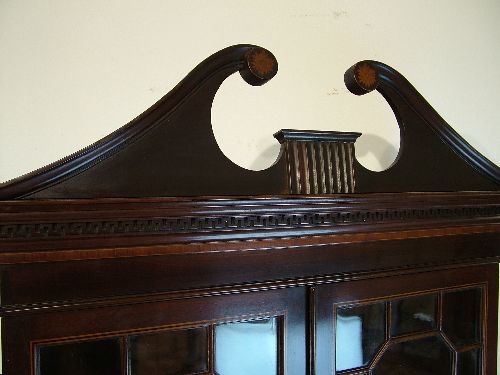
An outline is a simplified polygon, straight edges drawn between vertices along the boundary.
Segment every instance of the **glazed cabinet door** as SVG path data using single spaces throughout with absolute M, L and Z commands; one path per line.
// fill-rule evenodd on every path
M 316 289 L 315 298 L 316 315 L 315 324 L 315 374 L 320 375 L 469 375 L 494 374 L 496 369 L 497 292 L 498 274 L 497 265 L 472 267 L 361 280 L 321 286 Z
M 188 375 L 192 374 L 247 375 L 304 375 L 306 370 L 306 288 L 286 289 L 253 292 L 233 290 L 230 294 L 206 296 L 198 295 L 172 297 L 168 300 L 123 304 L 98 308 L 53 308 L 52 312 L 32 312 L 4 318 L 3 323 L 4 336 L 8 342 L 4 342 L 4 375 Z

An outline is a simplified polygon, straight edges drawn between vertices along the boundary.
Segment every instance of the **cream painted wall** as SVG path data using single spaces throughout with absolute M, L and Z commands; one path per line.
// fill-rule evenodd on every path
M 499 1 L 465 1 L 461 0 L 421 1 L 384 0 L 373 2 L 356 0 L 304 1 L 279 0 L 229 1 L 216 0 L 152 1 L 0 0 L 0 181 L 8 180 L 72 153 L 111 132 L 143 111 L 168 91 L 201 60 L 223 47 L 238 43 L 257 43 L 273 51 L 281 64 L 276 78 L 262 88 L 247 86 L 237 74 L 226 81 L 215 100 L 213 114 L 214 131 L 223 151 L 235 162 L 247 168 L 261 169 L 271 165 L 279 150 L 272 134 L 281 128 L 354 130 L 364 133 L 357 146 L 357 155 L 371 169 L 386 168 L 396 156 L 398 145 L 398 128 L 387 104 L 376 93 L 356 98 L 343 87 L 344 70 L 359 60 L 369 58 L 386 62 L 404 74 L 455 129 L 480 151 L 498 164 L 500 160 L 499 133 L 500 113 L 497 109 L 500 83 L 500 52 Z
M 236 75 L 226 81 L 217 95 L 213 109 L 214 130 L 221 148 L 233 161 L 247 168 L 261 169 L 271 165 L 279 151 L 272 134 L 281 128 L 359 131 L 364 134 L 357 144 L 357 155 L 366 166 L 379 170 L 388 167 L 396 155 L 399 141 L 398 128 L 387 104 L 376 94 L 354 97 L 343 86 L 343 72 L 360 59 L 376 59 L 391 65 L 404 74 L 453 127 L 481 152 L 496 163 L 500 162 L 499 132 L 500 42 L 500 0 L 421 0 L 417 1 L 389 0 L 370 1 L 350 0 L 272 0 L 234 1 L 98 0 L 0 0 L 0 182 L 35 169 L 69 154 L 97 140 L 134 118 L 167 92 L 200 61 L 221 48 L 238 43 L 254 43 L 270 49 L 280 62 L 280 72 L 269 84 L 258 88 L 248 86 Z

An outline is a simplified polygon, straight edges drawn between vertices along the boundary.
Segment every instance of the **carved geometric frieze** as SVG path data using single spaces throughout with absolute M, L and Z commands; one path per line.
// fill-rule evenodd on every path
M 136 218 L 117 220 L 92 220 L 82 221 L 45 223 L 24 223 L 0 224 L 0 240 L 17 239 L 89 237 L 126 234 L 127 235 L 202 233 L 218 232 L 228 230 L 238 230 L 255 231 L 267 229 L 333 227 L 351 225 L 364 225 L 382 223 L 393 223 L 424 220 L 442 220 L 489 217 L 494 217 L 500 215 L 500 206 L 468 206 L 456 207 L 445 208 L 434 207 L 422 208 L 359 210 L 332 210 L 315 212 L 279 213 L 238 215 L 189 216 L 154 218 Z

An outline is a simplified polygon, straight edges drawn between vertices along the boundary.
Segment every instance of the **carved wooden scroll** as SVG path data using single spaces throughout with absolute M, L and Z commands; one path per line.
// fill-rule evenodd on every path
M 401 148 L 397 161 L 385 172 L 371 172 L 361 166 L 354 156 L 354 142 L 360 133 L 351 133 L 284 130 L 275 135 L 282 145 L 280 156 L 274 165 L 264 171 L 252 171 L 239 167 L 228 159 L 218 147 L 211 126 L 211 106 L 218 88 L 228 76 L 238 71 L 246 82 L 255 86 L 264 84 L 276 74 L 278 69 L 277 61 L 269 51 L 255 45 L 236 45 L 217 52 L 200 64 L 170 92 L 140 116 L 108 136 L 88 147 L 43 168 L 0 185 L 0 199 L 81 198 L 222 195 L 327 194 L 333 193 L 419 191 L 498 190 L 500 185 L 499 169 L 470 146 L 440 117 L 403 76 L 384 64 L 371 61 L 359 62 L 345 73 L 346 85 L 355 94 L 363 94 L 376 89 L 386 98 L 396 114 L 401 130 Z
M 170 92 L 140 116 L 100 141 L 64 159 L 30 174 L 14 180 L 0 187 L 0 199 L 27 198 L 64 198 L 171 196 L 221 195 L 238 194 L 286 194 L 286 180 L 284 160 L 280 160 L 276 165 L 264 171 L 257 172 L 244 169 L 231 162 L 218 148 L 211 126 L 211 105 L 219 86 L 230 75 L 238 71 L 249 84 L 262 85 L 276 74 L 278 67 L 275 57 L 265 49 L 250 45 L 237 45 L 219 51 L 201 63 Z
M 388 102 L 395 114 L 400 128 L 400 151 L 394 164 L 385 171 L 375 172 L 369 171 L 356 161 L 355 166 L 357 174 L 357 192 L 436 191 L 469 190 L 498 190 L 500 186 L 500 169 L 476 150 L 455 131 L 432 107 L 404 77 L 394 69 L 382 63 L 374 61 L 361 61 L 347 70 L 344 77 L 347 88 L 356 95 L 362 95 L 376 89 Z

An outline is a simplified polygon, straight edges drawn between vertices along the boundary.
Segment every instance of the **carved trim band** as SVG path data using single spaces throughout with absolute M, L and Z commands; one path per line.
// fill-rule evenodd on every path
M 303 228 L 332 227 L 351 224 L 356 225 L 397 222 L 404 222 L 417 220 L 442 220 L 472 218 L 491 218 L 500 216 L 500 206 L 466 206 L 447 208 L 421 208 L 366 210 L 347 211 L 343 210 L 324 212 L 298 213 L 275 213 L 256 215 L 232 215 L 197 217 L 168 217 L 149 219 L 141 218 L 121 220 L 93 220 L 73 222 L 49 223 L 34 223 L 4 224 L 0 225 L 0 240 L 17 239 L 48 238 L 87 237 L 119 235 L 177 234 L 186 233 L 203 233 L 218 232 L 228 230 L 240 230 L 253 231 L 284 228 Z

